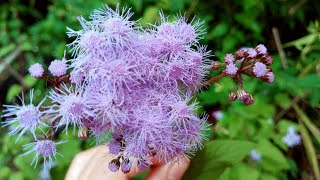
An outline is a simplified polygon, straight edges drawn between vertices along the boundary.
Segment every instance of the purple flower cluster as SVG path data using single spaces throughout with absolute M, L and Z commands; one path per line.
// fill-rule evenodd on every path
M 4 126 L 18 124 L 10 132 L 10 136 L 19 133 L 19 137 L 29 130 L 33 135 L 36 141 L 27 145 L 24 149 L 30 149 L 25 155 L 35 152 L 36 156 L 33 162 L 37 163 L 39 156 L 43 157 L 48 167 L 52 163 L 52 159 L 57 153 L 56 145 L 63 142 L 54 143 L 54 134 L 57 129 L 64 129 L 67 134 L 69 126 L 73 128 L 74 133 L 77 129 L 79 139 L 85 139 L 91 136 L 95 137 L 97 143 L 103 143 L 109 138 L 109 153 L 116 157 L 107 165 L 112 172 L 120 169 L 124 173 L 128 173 L 131 169 L 132 164 L 137 164 L 137 168 L 141 170 L 148 168 L 151 164 L 150 157 L 166 163 L 171 162 L 178 156 L 185 156 L 193 153 L 202 146 L 202 142 L 205 138 L 203 132 L 207 127 L 207 115 L 198 116 L 196 112 L 199 106 L 193 97 L 202 86 L 216 81 L 215 77 L 205 81 L 210 69 L 218 69 L 222 64 L 226 67 L 218 78 L 229 76 L 240 83 L 238 91 L 230 94 L 228 99 L 233 100 L 239 99 L 247 104 L 253 104 L 253 96 L 246 92 L 242 85 L 241 74 L 257 77 L 266 82 L 273 82 L 273 72 L 268 67 L 272 62 L 272 58 L 268 55 L 265 46 L 259 45 L 254 49 L 240 50 L 235 54 L 227 54 L 224 59 L 225 63 L 213 63 L 208 59 L 210 53 L 205 46 L 200 45 L 199 41 L 204 33 L 202 26 L 204 22 L 193 19 L 190 23 L 184 16 L 177 16 L 174 21 L 170 21 L 161 12 L 159 22 L 143 29 L 137 21 L 131 21 L 132 12 L 124 7 L 121 11 L 118 5 L 116 10 L 106 7 L 100 10 L 95 10 L 87 20 L 82 17 L 78 17 L 82 30 L 73 30 L 69 27 L 67 35 L 74 40 L 68 46 L 72 54 L 72 59 L 53 60 L 47 70 L 51 73 L 46 73 L 41 64 L 34 64 L 29 68 L 29 72 L 33 77 L 46 80 L 55 86 L 48 95 L 51 105 L 45 107 L 41 106 L 45 99 L 37 106 L 32 105 L 33 92 L 31 91 L 31 103 L 26 105 L 22 96 L 22 106 L 5 105 L 3 117 L 7 117 Z M 41 138 L 34 132 L 39 127 L 43 127 L 49 129 Z
M 110 153 L 115 155 L 115 159 L 110 162 L 109 167 L 113 172 L 120 169 L 125 173 L 130 171 L 132 163 L 137 163 L 139 169 L 145 169 L 151 164 L 150 157 L 154 157 L 160 161 L 170 162 L 177 156 L 183 156 L 194 152 L 201 147 L 204 136 L 202 131 L 207 128 L 206 115 L 199 117 L 195 112 L 199 107 L 192 97 L 199 90 L 199 85 L 208 73 L 211 67 L 208 50 L 198 43 L 203 33 L 202 24 L 204 22 L 193 20 L 189 24 L 185 18 L 180 16 L 171 22 L 160 12 L 161 21 L 145 29 L 139 26 L 138 22 L 129 20 L 133 14 L 130 9 L 114 10 L 107 7 L 100 10 L 95 10 L 87 21 L 82 17 L 77 18 L 82 26 L 81 30 L 68 29 L 67 35 L 75 40 L 67 46 L 71 49 L 73 58 L 69 60 L 64 59 L 52 61 L 48 69 L 53 78 L 48 75 L 40 64 L 35 64 L 30 67 L 29 72 L 33 77 L 46 79 L 56 87 L 47 95 L 52 105 L 41 108 L 46 110 L 41 113 L 40 108 L 41 104 L 36 107 L 32 105 L 14 106 L 7 106 L 3 116 L 7 117 L 16 116 L 6 121 L 5 126 L 17 121 L 21 124 L 11 132 L 12 135 L 20 131 L 20 136 L 29 130 L 33 133 L 36 141 L 27 147 L 35 146 L 27 153 L 36 152 L 36 160 L 40 155 L 51 162 L 56 153 L 55 144 L 50 133 L 61 127 L 67 132 L 69 126 L 78 131 L 79 139 L 86 139 L 90 135 L 96 137 L 97 143 L 102 143 L 111 133 L 113 138 L 109 143 Z M 48 122 L 49 132 L 45 136 L 44 140 L 38 140 L 34 130 L 42 122 Z M 69 68 L 70 74 L 66 74 Z M 72 85 L 66 85 L 69 81 Z
M 196 92 L 198 86 L 210 68 L 208 53 L 198 42 L 203 32 L 201 28 L 202 22 L 198 21 L 187 23 L 185 17 L 178 17 L 174 22 L 170 22 L 161 13 L 161 22 L 157 25 L 153 25 L 148 29 L 143 29 L 134 21 L 129 20 L 132 14 L 129 10 L 115 11 L 107 7 L 106 9 L 94 11 L 89 20 L 79 17 L 83 29 L 76 31 L 69 28 L 67 35 L 76 39 L 68 45 L 72 50 L 74 58 L 69 61 L 72 69 L 70 80 L 77 85 L 74 92 L 64 85 L 62 90 L 53 91 L 49 97 L 56 105 L 51 106 L 52 120 L 61 119 L 57 125 L 74 125 L 80 128 L 84 125 L 95 136 L 100 140 L 108 133 L 113 132 L 113 140 L 109 142 L 110 152 L 118 157 L 110 163 L 109 168 L 114 171 L 119 169 L 120 164 L 122 172 L 130 172 L 131 163 L 135 161 L 144 164 L 149 164 L 148 158 L 154 155 L 160 160 L 170 162 L 174 157 L 195 151 L 201 144 L 204 137 L 201 132 L 206 126 L 206 115 L 202 118 L 195 114 L 198 107 L 196 102 L 191 102 L 192 94 Z

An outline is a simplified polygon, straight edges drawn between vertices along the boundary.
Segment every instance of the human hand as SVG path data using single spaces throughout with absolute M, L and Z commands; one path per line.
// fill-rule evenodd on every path
M 134 163 L 130 173 L 125 174 L 120 170 L 116 172 L 109 171 L 108 164 L 114 157 L 108 154 L 108 146 L 97 146 L 97 147 L 87 150 L 76 155 L 71 164 L 68 170 L 65 180 L 88 180 L 86 179 L 94 180 L 100 180 L 104 179 L 113 180 L 127 180 L 141 173 Z M 184 163 L 171 163 L 163 164 L 151 159 L 154 165 L 150 166 L 150 171 L 145 179 L 150 180 L 176 180 L 181 179 L 183 175 L 186 171 L 190 164 L 190 160 L 186 158 L 178 160 Z

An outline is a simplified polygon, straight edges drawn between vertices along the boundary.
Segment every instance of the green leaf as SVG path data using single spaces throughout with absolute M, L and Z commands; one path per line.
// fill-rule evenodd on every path
M 247 164 L 241 163 L 235 165 L 230 168 L 227 168 L 219 178 L 218 180 L 257 180 L 259 177 L 260 172 L 255 169 L 250 167 Z
M 0 49 L 0 57 L 2 57 L 13 51 L 16 47 L 16 45 L 12 43 L 10 44 L 9 44 L 5 46 Z
M 262 157 L 260 164 L 264 169 L 270 172 L 274 172 L 275 173 L 280 171 L 289 169 L 289 165 L 287 160 L 280 150 L 274 145 L 268 141 L 266 140 L 262 140 L 258 145 L 256 148 L 257 151 L 261 153 L 261 157 Z
M 141 20 L 140 21 L 140 22 L 142 26 L 146 26 L 148 22 L 149 23 L 153 23 L 157 18 L 158 14 L 158 8 L 156 7 L 148 7 L 144 12 L 144 14 Z
M 289 97 L 286 93 L 279 93 L 275 95 L 275 100 L 278 105 L 282 108 L 285 109 L 289 107 L 291 103 L 291 101 Z
M 197 152 L 195 157 L 192 159 L 190 167 L 186 174 L 185 173 L 184 179 L 208 179 L 217 178 L 229 167 L 242 161 L 248 154 L 250 150 L 254 147 L 254 143 L 246 141 L 234 140 L 217 140 L 206 143 L 203 150 Z
M 208 34 L 210 38 L 214 38 L 219 37 L 225 35 L 228 31 L 228 24 L 223 22 L 214 27 L 214 29 Z
M 9 180 L 24 180 L 24 177 L 22 172 L 18 172 L 11 174 Z
M 7 179 L 12 172 L 11 171 L 9 167 L 3 166 L 5 167 L 1 167 L 0 170 L 0 179 Z
M 29 87 L 27 88 L 32 88 L 36 83 L 36 82 L 39 80 L 35 78 L 30 75 L 26 75 L 23 80 L 25 86 Z
M 298 50 L 302 50 L 303 47 L 301 47 L 309 43 L 311 43 L 320 35 L 313 33 L 315 34 L 310 34 L 308 35 L 293 41 L 289 42 L 285 44 L 284 43 L 284 47 L 286 47 L 295 46 Z
M 22 88 L 21 86 L 17 84 L 12 84 L 14 85 L 11 85 L 7 93 L 6 100 L 6 102 L 12 102 L 12 99 L 16 97 L 18 94 L 22 92 Z

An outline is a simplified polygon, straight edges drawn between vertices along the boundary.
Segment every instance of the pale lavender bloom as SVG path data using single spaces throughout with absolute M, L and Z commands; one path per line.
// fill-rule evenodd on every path
M 290 126 L 291 127 L 288 127 L 287 133 L 282 139 L 283 142 L 289 147 L 293 147 L 300 144 L 301 142 L 301 137 L 300 135 L 296 133 L 296 131 L 294 127 Z
M 61 156 L 62 155 L 57 152 L 56 145 L 64 143 L 66 141 L 55 142 L 51 140 L 36 140 L 38 141 L 34 142 L 24 145 L 23 148 L 25 150 L 29 149 L 30 150 L 25 153 L 21 155 L 23 156 L 28 155 L 32 153 L 34 153 L 36 154 L 31 164 L 35 164 L 34 166 L 35 168 L 38 162 L 39 156 L 44 158 L 44 166 L 50 169 L 52 164 L 52 158 L 56 158 L 56 154 L 57 154 Z
M 29 69 L 29 72 L 32 77 L 39 78 L 43 76 L 44 74 L 44 69 L 42 65 L 38 63 L 34 63 L 36 64 L 31 65 Z
M 67 86 L 63 84 L 61 89 L 56 89 L 55 91 L 51 91 L 49 96 L 48 97 L 52 100 L 52 104 L 50 108 L 47 113 L 51 116 L 50 117 L 51 121 L 56 120 L 54 119 L 60 118 L 60 120 L 56 127 L 58 127 L 62 125 L 66 125 L 66 130 L 70 124 L 74 125 L 74 129 L 77 125 L 77 127 L 81 127 L 82 125 L 82 118 L 85 118 L 86 116 L 91 114 L 87 109 L 87 105 L 85 100 L 82 95 L 83 95 L 83 90 L 81 87 L 77 88 L 72 87 L 74 86 L 67 87 Z
M 257 51 L 256 50 L 252 48 L 248 48 L 246 51 L 247 54 L 249 58 L 253 59 L 254 58 L 257 56 Z
M 229 75 L 233 75 L 237 74 L 238 68 L 237 66 L 236 68 L 236 65 L 232 63 L 233 64 L 227 64 L 226 67 L 226 73 Z
M 67 72 L 67 65 L 65 60 L 56 60 L 52 61 L 48 69 L 52 75 L 56 77 L 60 77 L 66 74 Z
M 233 54 L 227 54 L 226 56 L 225 54 L 224 60 L 226 64 L 233 64 L 233 63 L 235 60 L 235 58 Z
M 262 55 L 266 55 L 267 53 L 267 49 L 263 44 L 259 44 L 256 48 L 256 49 L 258 53 L 258 54 Z
M 45 100 L 45 98 L 36 106 L 35 107 L 32 103 L 33 99 L 33 90 L 31 90 L 30 93 L 30 104 L 25 104 L 24 93 L 20 99 L 22 104 L 21 106 L 17 105 L 4 105 L 5 109 L 3 111 L 4 114 L 0 117 L 5 117 L 6 119 L 3 123 L 3 127 L 7 126 L 12 125 L 13 127 L 11 131 L 10 130 L 9 135 L 14 135 L 18 133 L 19 133 L 17 140 L 27 131 L 31 131 L 36 140 L 35 130 L 41 123 L 42 127 L 47 125 L 41 121 L 45 113 L 44 111 L 40 111 L 40 108 Z
M 253 73 L 254 73 L 256 77 L 263 77 L 267 72 L 267 66 L 261 62 L 256 62 L 253 68 Z
M 253 149 L 253 151 L 252 149 L 249 153 L 250 158 L 254 161 L 257 162 L 261 161 L 261 154 L 257 151 Z

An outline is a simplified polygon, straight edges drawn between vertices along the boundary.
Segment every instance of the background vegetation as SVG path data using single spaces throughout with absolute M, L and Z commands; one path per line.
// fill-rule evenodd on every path
M 316 0 L 249 0 L 239 1 L 225 0 L 221 1 L 179 0 L 130 0 L 121 2 L 121 6 L 130 6 L 135 13 L 134 19 L 140 19 L 140 23 L 144 26 L 159 19 L 158 13 L 161 8 L 165 14 L 173 16 L 181 12 L 191 19 L 195 16 L 205 21 L 207 32 L 202 43 L 207 45 L 221 62 L 225 53 L 233 52 L 242 47 L 251 47 L 261 43 L 267 46 L 274 59 L 273 69 L 276 78 L 274 84 L 265 84 L 256 79 L 246 79 L 245 85 L 255 98 L 255 103 L 248 107 L 239 102 L 229 102 L 228 93 L 235 88 L 235 84 L 229 79 L 224 79 L 219 83 L 213 85 L 198 95 L 198 100 L 203 106 L 202 111 L 206 111 L 210 116 L 211 130 L 208 134 L 210 140 L 205 143 L 205 148 L 193 156 L 190 168 L 184 179 L 320 179 L 319 161 L 320 157 L 320 104 L 320 26 L 319 22 L 320 12 L 320 2 Z M 87 17 L 94 9 L 99 8 L 104 4 L 114 7 L 121 0 L 98 0 L 94 1 L 80 0 L 52 0 L 48 1 L 38 0 L 15 0 L 5 1 L 1 0 L 0 8 L 0 112 L 3 104 L 9 104 L 18 102 L 16 98 L 22 91 L 27 92 L 31 88 L 35 88 L 35 96 L 42 97 L 47 94 L 47 83 L 43 80 L 37 80 L 28 75 L 27 70 L 31 64 L 37 62 L 47 65 L 54 59 L 62 59 L 64 51 L 69 40 L 66 35 L 66 25 L 75 29 L 80 28 L 76 18 L 81 15 Z M 35 169 L 29 165 L 33 157 L 21 157 L 22 151 L 22 145 L 31 141 L 31 137 L 23 137 L 15 144 L 16 137 L 8 137 L 6 128 L 0 128 L 0 179 L 35 179 L 35 177 L 48 177 L 40 165 Z M 69 142 L 60 146 L 59 151 L 64 157 L 57 157 L 57 164 L 51 171 L 52 179 L 63 179 L 69 164 L 76 153 L 91 146 L 92 140 L 80 141 L 70 133 L 68 137 L 62 133 L 60 138 L 69 138 Z M 294 126 L 302 136 L 302 144 L 293 148 L 288 148 L 282 141 L 282 137 L 286 134 L 288 126 Z M 255 162 L 249 158 L 248 153 L 255 148 L 261 155 L 261 161 Z M 212 112 L 220 112 L 220 117 L 213 116 Z

